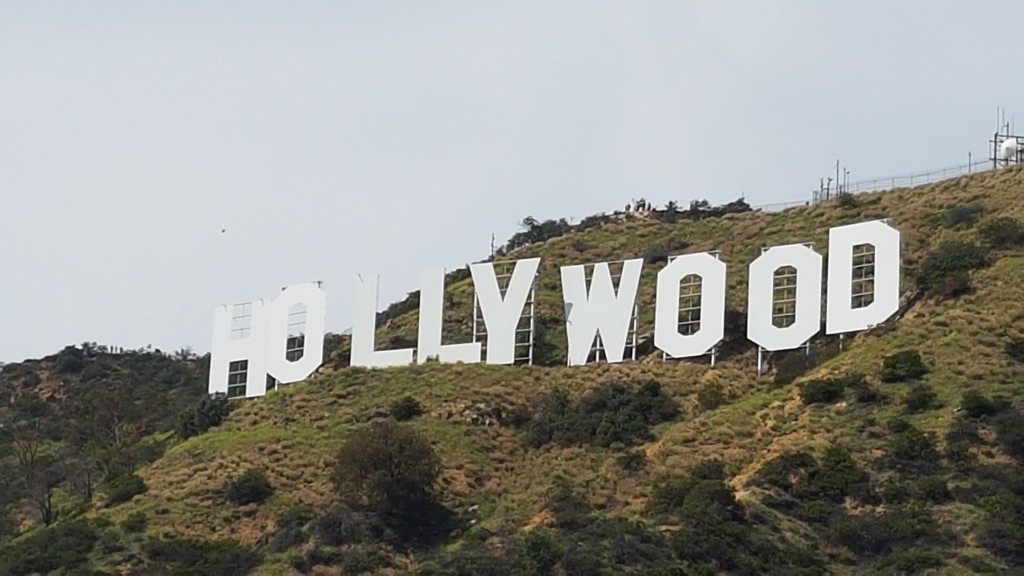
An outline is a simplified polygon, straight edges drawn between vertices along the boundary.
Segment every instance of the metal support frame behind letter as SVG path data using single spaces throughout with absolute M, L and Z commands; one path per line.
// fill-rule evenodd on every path
M 514 364 L 523 364 L 532 365 L 534 360 L 536 317 L 536 276 L 535 274 L 523 311 L 516 329 Z M 478 297 L 474 290 L 474 312 L 472 324 L 472 342 L 481 342 L 481 351 L 486 357 L 487 339 L 487 329 L 483 317 Z M 505 297 L 517 261 L 503 261 L 493 263 L 500 294 Z

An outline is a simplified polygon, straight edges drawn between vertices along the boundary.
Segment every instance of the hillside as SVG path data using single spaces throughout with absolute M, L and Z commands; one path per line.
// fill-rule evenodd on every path
M 47 359 L 6 366 L 0 374 L 1 416 L 23 431 L 27 420 L 46 424 L 38 435 L 42 453 L 81 449 L 65 414 L 94 413 L 65 399 L 90 392 L 89 382 L 142 389 L 99 405 L 131 406 L 132 446 L 160 445 L 93 493 L 74 489 L 66 473 L 49 488 L 61 513 L 45 527 L 29 498 L 8 497 L 16 528 L 6 531 L 0 566 L 15 574 L 59 566 L 23 561 L 40 550 L 82 549 L 61 562 L 83 574 L 256 573 L 530 574 L 995 573 L 1024 566 L 1024 400 L 1024 291 L 1024 169 L 1016 167 L 905 189 L 854 196 L 776 213 L 741 211 L 697 219 L 653 214 L 600 219 L 503 254 L 498 261 L 540 256 L 538 366 L 425 365 L 379 370 L 346 367 L 347 341 L 336 346 L 318 376 L 258 399 L 237 403 L 217 427 L 181 428 L 182 414 L 198 414 L 205 367 L 200 358 L 68 350 Z M 903 234 L 903 308 L 898 318 L 843 342 L 819 335 L 809 356 L 800 351 L 774 355 L 764 376 L 754 374 L 754 347 L 742 337 L 748 266 L 762 246 L 810 241 L 825 253 L 829 227 L 885 217 Z M 719 250 L 729 267 L 727 339 L 720 362 L 666 362 L 651 349 L 636 362 L 564 368 L 565 342 L 558 266 L 639 257 L 647 259 L 641 282 L 640 331 L 645 337 L 653 324 L 655 276 L 669 254 Z M 440 468 L 435 501 L 410 516 L 341 502 L 331 473 L 338 450 L 397 412 L 408 395 L 419 405 L 399 428 L 429 440 Z M 469 339 L 473 285 L 464 273 L 452 273 L 447 296 L 445 338 L 454 343 Z M 415 340 L 417 316 L 413 297 L 386 313 L 376 340 L 396 345 Z M 254 503 L 231 502 L 229 486 L 251 470 L 261 471 L 272 488 Z M 116 504 L 108 497 L 120 477 L 138 478 L 145 485 Z M 0 455 L 15 472 L 19 445 L 9 436 Z M 16 472 L 4 484 L 8 494 L 26 494 Z M 69 372 L 68 354 L 82 358 Z

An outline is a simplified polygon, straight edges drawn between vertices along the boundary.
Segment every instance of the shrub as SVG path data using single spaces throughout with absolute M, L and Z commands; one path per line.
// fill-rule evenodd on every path
M 836 202 L 839 207 L 845 209 L 853 209 L 859 207 L 859 202 L 854 194 L 844 192 L 836 195 Z
M 438 502 L 436 496 L 437 483 L 440 473 L 440 462 L 429 442 L 413 430 L 390 419 L 372 422 L 367 426 L 354 432 L 337 453 L 331 471 L 331 479 L 342 502 L 356 508 L 362 508 L 376 515 L 394 534 L 401 544 L 431 545 L 447 536 L 455 524 L 453 513 Z
M 203 395 L 194 406 L 187 409 L 179 415 L 176 430 L 178 437 L 182 439 L 186 439 L 204 432 L 215 426 L 219 425 L 230 412 L 232 407 L 226 395 L 222 393 L 218 393 L 211 395 Z
M 664 242 L 650 246 L 643 252 L 643 257 L 646 264 L 650 265 L 668 262 L 669 257 L 678 253 L 689 246 L 689 243 L 677 238 L 671 238 Z
M 313 520 L 312 526 L 313 532 L 321 542 L 327 545 L 337 546 L 359 542 L 363 539 L 365 519 L 347 506 L 337 505 L 328 509 L 320 516 Z
M 423 414 L 424 411 L 421 405 L 415 398 L 407 395 L 392 403 L 389 407 L 388 412 L 391 417 L 400 422 L 410 420 Z
M 1024 245 L 1024 226 L 1021 222 L 1009 217 L 997 217 L 987 222 L 980 227 L 979 231 L 980 235 L 987 244 L 993 248 L 1002 249 L 1007 248 L 1018 247 Z
M 942 555 L 933 550 L 912 549 L 914 548 L 895 553 L 890 561 L 893 567 L 897 569 L 900 574 L 915 574 L 930 568 L 937 568 L 943 566 L 943 560 Z
M 640 450 L 630 450 L 616 457 L 616 462 L 624 471 L 631 472 L 638 472 L 646 468 L 647 462 L 644 452 Z
M 563 546 L 553 534 L 543 529 L 535 529 L 522 536 L 519 543 L 519 553 L 521 564 L 527 569 L 527 573 L 536 574 L 545 574 L 550 573 L 557 563 L 561 560 L 563 553 Z
M 313 518 L 313 510 L 309 505 L 299 504 L 289 508 L 276 520 L 276 531 L 267 544 L 266 551 L 272 553 L 282 552 L 306 542 L 307 536 L 304 526 Z
M 116 477 L 108 483 L 107 489 L 108 505 L 115 505 L 129 501 L 135 496 L 139 494 L 145 493 L 148 489 L 142 478 L 135 474 L 129 474 Z
M 687 476 L 672 476 L 665 479 L 656 485 L 648 502 L 648 510 L 657 513 L 672 513 L 681 510 L 685 502 L 686 497 L 697 484 L 705 480 L 724 481 L 725 477 L 724 464 L 721 460 L 706 460 L 697 464 Z
M 890 552 L 910 549 L 917 542 L 926 538 L 935 539 L 938 535 L 938 528 L 928 509 L 913 507 L 895 507 L 879 515 L 870 514 L 842 515 L 835 517 L 829 531 L 833 541 L 845 546 L 855 553 L 863 555 L 878 555 Z
M 837 503 L 867 483 L 869 478 L 866 472 L 859 467 L 845 447 L 833 444 L 828 446 L 823 454 L 818 466 L 809 469 L 805 480 L 794 486 L 792 493 L 798 498 L 814 500 L 823 500 Z
M 697 400 L 700 406 L 706 410 L 713 410 L 724 404 L 727 398 L 720 384 L 707 384 L 700 389 L 697 394 Z
M 777 386 L 782 386 L 790 384 L 799 377 L 815 366 L 816 360 L 814 356 L 806 353 L 803 349 L 799 349 L 782 353 L 780 358 L 775 362 L 775 367 L 776 371 L 772 382 Z
M 274 490 L 266 476 L 264 471 L 259 469 L 249 469 L 237 478 L 229 482 L 225 487 L 225 497 L 231 502 L 237 505 L 244 505 L 263 502 L 273 494 Z
M 921 290 L 933 296 L 950 297 L 964 293 L 970 289 L 969 272 L 988 266 L 988 250 L 974 243 L 961 240 L 946 240 L 924 258 L 918 271 L 916 282 Z
M 1006 343 L 1005 348 L 1004 347 L 1006 353 L 1010 358 L 1019 363 L 1024 363 L 1024 339 L 1015 338 Z
M 984 208 L 980 203 L 974 202 L 973 203 L 957 205 L 947 210 L 945 216 L 944 225 L 948 228 L 954 228 L 960 226 L 970 227 L 976 224 L 984 210 Z
M 937 462 L 938 456 L 934 439 L 931 434 L 927 434 L 912 426 L 892 436 L 890 442 L 890 452 L 892 456 L 898 459 L 910 462 Z
M 1024 524 L 1007 519 L 999 518 L 994 518 L 986 521 L 981 527 L 977 540 L 980 545 L 1012 566 L 1019 566 L 1024 565 L 1024 547 L 1020 546 L 1024 539 Z
M 556 525 L 561 528 L 570 529 L 578 529 L 586 525 L 589 521 L 591 508 L 585 497 L 579 493 L 569 479 L 562 476 L 557 476 L 547 496 L 546 504 L 551 511 Z
M 123 531 L 127 533 L 140 533 L 145 531 L 148 523 L 147 518 L 145 513 L 141 511 L 137 511 L 132 513 L 121 522 L 120 526 Z
M 993 417 L 992 424 L 996 431 L 997 439 L 1007 453 L 1016 458 L 1024 458 L 1024 419 L 1020 413 L 1016 410 L 1006 410 Z
M 821 380 L 814 380 L 807 382 L 800 387 L 800 395 L 803 402 L 806 405 L 817 403 L 832 403 L 841 399 L 844 392 L 844 386 L 842 382 L 830 379 L 825 379 Z
M 633 444 L 643 443 L 651 438 L 650 427 L 668 420 L 678 415 L 678 409 L 674 401 L 661 390 L 660 384 L 652 380 L 635 387 L 619 382 L 602 385 L 573 403 L 565 390 L 556 390 L 541 399 L 539 408 L 533 418 L 525 425 L 527 444 L 538 447 L 548 443 L 571 444 L 581 444 L 588 443 L 607 447 L 614 443 Z
M 968 418 L 979 418 L 987 416 L 993 416 L 1009 407 L 1009 402 L 1004 399 L 990 399 L 979 392 L 975 390 L 969 390 L 963 394 L 960 405 L 960 409 Z
M 172 574 L 187 574 L 191 576 L 243 576 L 250 573 L 261 561 L 260 555 L 249 548 L 230 541 L 217 541 L 197 540 L 181 537 L 172 537 L 167 539 L 152 539 L 143 544 L 143 551 L 149 559 L 157 565 L 169 568 Z
M 817 469 L 818 463 L 812 454 L 805 452 L 795 452 L 779 455 L 767 461 L 757 473 L 758 479 L 762 482 L 788 491 L 793 488 L 794 482 L 797 478 L 806 477 L 809 470 Z
M 906 413 L 916 413 L 924 411 L 933 407 L 937 397 L 932 387 L 924 383 L 918 382 L 912 385 L 902 400 Z
M 865 380 L 861 379 L 859 384 L 854 385 L 849 387 L 853 390 L 855 400 L 860 403 L 885 403 L 888 397 L 875 387 L 870 385 Z
M 915 350 L 908 350 L 884 357 L 880 377 L 881 381 L 888 383 L 901 382 L 919 379 L 928 373 L 928 369 L 923 362 L 919 352 Z
M 61 569 L 71 570 L 80 566 L 88 561 L 88 556 L 100 536 L 93 524 L 81 519 L 44 528 L 10 544 L 0 550 L 0 572 L 16 576 L 57 571 Z
M 74 346 L 67 346 L 56 356 L 55 363 L 57 372 L 64 374 L 79 374 L 85 367 L 85 363 L 83 359 L 84 354 L 81 350 Z
M 952 497 L 946 479 L 940 476 L 925 476 L 917 481 L 914 488 L 916 495 L 922 500 L 938 504 L 948 502 Z

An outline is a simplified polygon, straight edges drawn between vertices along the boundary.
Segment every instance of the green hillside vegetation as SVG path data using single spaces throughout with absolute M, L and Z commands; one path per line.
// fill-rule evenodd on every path
M 5 366 L 0 373 L 0 416 L 4 425 L 0 573 L 131 574 L 722 574 L 999 573 L 1024 567 L 1024 322 L 1024 169 L 1011 167 L 910 189 L 860 195 L 774 213 L 751 211 L 740 203 L 593 217 L 577 225 L 530 220 L 496 260 L 542 257 L 538 286 L 540 335 L 535 366 L 423 365 L 377 370 L 347 367 L 348 341 L 331 338 L 328 361 L 316 376 L 254 400 L 229 403 L 203 394 L 207 359 L 142 351 L 116 353 L 73 346 L 50 358 Z M 746 268 L 763 246 L 811 241 L 824 254 L 830 226 L 887 218 L 902 232 L 904 277 L 899 318 L 841 341 L 820 335 L 805 351 L 769 355 L 766 374 L 756 377 L 754 346 L 745 340 Z M 641 357 L 636 361 L 568 368 L 558 266 L 645 257 L 641 289 Z M 718 250 L 729 267 L 727 339 L 716 367 L 704 360 L 665 362 L 650 344 L 656 274 L 670 254 Z M 473 284 L 464 270 L 450 273 L 446 296 L 445 342 L 470 340 Z M 415 345 L 417 294 L 381 313 L 377 340 L 383 348 Z

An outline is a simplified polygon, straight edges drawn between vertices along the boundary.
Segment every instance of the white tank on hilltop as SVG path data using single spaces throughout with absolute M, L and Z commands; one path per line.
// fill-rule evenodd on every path
M 1007 138 L 1002 144 L 1000 148 L 1000 152 L 1002 160 L 1016 160 L 1018 157 L 1018 153 L 1021 148 L 1021 144 L 1017 138 Z

